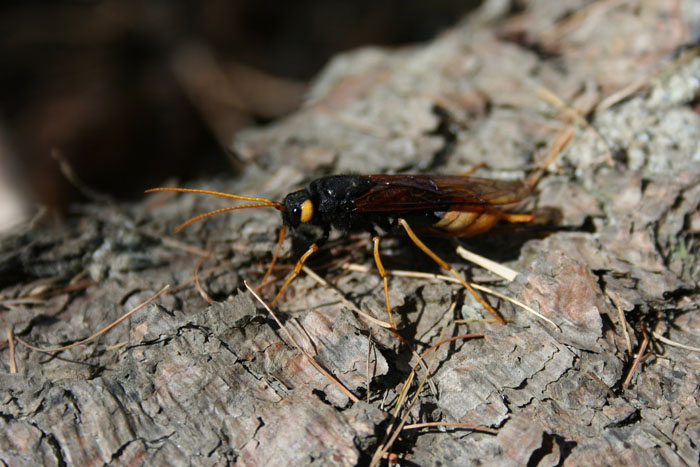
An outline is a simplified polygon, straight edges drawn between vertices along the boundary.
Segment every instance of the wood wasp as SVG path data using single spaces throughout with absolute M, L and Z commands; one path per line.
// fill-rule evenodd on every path
M 524 180 L 504 181 L 469 176 L 471 172 L 461 175 L 333 175 L 314 179 L 307 187 L 290 193 L 280 202 L 258 197 L 243 196 L 207 190 L 163 187 L 150 189 L 145 192 L 170 191 L 200 193 L 247 201 L 251 203 L 226 207 L 195 216 L 176 228 L 175 233 L 193 222 L 220 213 L 241 209 L 272 207 L 281 212 L 282 224 L 275 253 L 262 281 L 264 284 L 277 260 L 287 229 L 294 230 L 305 224 L 318 226 L 322 233 L 296 262 L 293 272 L 289 275 L 270 304 L 276 303 L 285 289 L 300 272 L 306 260 L 326 242 L 332 229 L 344 232 L 367 232 L 372 235 L 374 260 L 383 282 L 385 300 L 391 326 L 395 331 L 389 300 L 387 275 L 380 258 L 378 228 L 385 232 L 404 231 L 413 243 L 436 263 L 455 277 L 501 324 L 505 324 L 504 318 L 451 266 L 423 243 L 417 234 L 468 237 L 486 232 L 499 222 L 525 223 L 533 220 L 533 215 L 507 212 L 528 196 L 549 164 L 573 137 L 570 131 L 561 132 L 545 164 Z

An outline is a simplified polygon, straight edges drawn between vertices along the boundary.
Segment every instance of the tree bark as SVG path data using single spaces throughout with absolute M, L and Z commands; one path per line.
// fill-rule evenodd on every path
M 420 353 L 444 337 L 483 331 L 485 338 L 453 341 L 426 358 L 431 373 L 409 415 L 408 422 L 460 422 L 496 429 L 495 434 L 456 428 L 405 430 L 390 451 L 406 464 L 593 465 L 696 465 L 700 446 L 698 251 L 700 188 L 700 57 L 678 46 L 700 34 L 700 15 L 694 1 L 654 2 L 543 0 L 511 12 L 508 2 L 492 1 L 429 43 L 397 50 L 368 48 L 337 56 L 317 79 L 304 108 L 283 122 L 238 134 L 233 149 L 247 165 L 241 177 L 202 181 L 197 187 L 277 200 L 315 177 L 331 173 L 461 173 L 484 161 L 479 177 L 522 179 L 542 162 L 558 131 L 571 126 L 576 134 L 519 210 L 558 212 L 562 229 L 533 233 L 534 228 L 505 228 L 461 243 L 520 272 L 512 284 L 462 262 L 454 252 L 455 242 L 435 238 L 427 243 L 461 272 L 539 311 L 556 326 L 498 299 L 488 299 L 510 322 L 505 326 L 470 319 L 490 316 L 457 285 L 421 278 L 389 276 L 389 294 L 400 334 Z M 16 346 L 17 373 L 10 373 L 9 346 L 2 347 L 0 460 L 9 465 L 186 464 L 206 465 L 367 464 L 392 423 L 392 410 L 415 358 L 394 335 L 351 311 L 337 293 L 379 320 L 386 320 L 383 293 L 367 235 L 337 235 L 307 263 L 333 286 L 321 286 L 302 272 L 279 301 L 278 314 L 296 342 L 360 400 L 355 402 L 318 372 L 242 285 L 259 283 L 275 248 L 280 215 L 270 209 L 241 210 L 193 224 L 174 236 L 168 233 L 186 218 L 224 205 L 212 197 L 160 193 L 136 205 L 95 203 L 82 206 L 80 217 L 58 228 L 39 227 L 1 239 L 0 250 L 0 319 L 17 337 L 48 348 L 83 339 L 170 284 L 173 290 L 93 342 L 51 356 Z M 382 257 L 387 268 L 437 272 L 430 260 L 403 237 L 382 240 Z M 269 301 L 298 256 L 287 241 L 273 285 L 262 290 Z M 195 267 L 212 304 L 207 303 L 191 281 Z M 338 264 L 359 262 L 373 271 L 352 273 Z M 412 398 L 426 370 L 420 368 L 407 394 Z M 646 338 L 650 340 L 638 365 L 634 359 Z M 635 84 L 617 100 L 608 97 Z

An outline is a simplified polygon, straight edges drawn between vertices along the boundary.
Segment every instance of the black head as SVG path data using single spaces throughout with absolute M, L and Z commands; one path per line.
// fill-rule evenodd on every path
M 314 205 L 310 193 L 307 189 L 303 189 L 289 194 L 283 200 L 284 209 L 282 212 L 283 223 L 291 228 L 295 228 L 304 223 L 308 223 L 313 218 L 314 212 Z

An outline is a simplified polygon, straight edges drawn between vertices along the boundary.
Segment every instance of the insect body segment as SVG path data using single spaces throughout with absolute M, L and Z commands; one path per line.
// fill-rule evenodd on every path
M 513 222 L 529 222 L 532 216 L 505 213 L 494 206 L 512 204 L 521 201 L 530 191 L 525 183 L 501 181 L 470 177 L 453 176 L 401 175 L 371 175 L 367 176 L 338 175 L 316 179 L 307 188 L 287 195 L 283 203 L 285 209 L 282 214 L 284 224 L 294 228 L 303 223 L 310 223 L 323 228 L 324 235 L 320 241 L 325 241 L 332 227 L 346 232 L 363 230 L 375 234 L 375 226 L 387 230 L 396 230 L 397 220 L 403 218 L 424 233 L 467 237 L 485 232 L 501 219 Z
M 528 222 L 532 216 L 515 217 L 500 210 L 494 206 L 513 204 L 522 200 L 531 191 L 523 181 L 499 181 L 481 178 L 460 176 L 428 176 L 422 175 L 406 176 L 374 175 L 369 177 L 380 183 L 378 188 L 367 194 L 361 208 L 365 210 L 394 208 L 403 211 L 400 216 L 425 233 L 461 237 L 477 235 L 488 230 L 501 219 L 517 222 Z M 393 206 L 389 200 L 385 203 L 379 202 L 392 193 L 395 200 Z
M 356 199 L 374 185 L 367 176 L 343 175 L 336 175 L 319 178 L 311 182 L 307 188 L 288 194 L 282 203 L 285 209 L 282 214 L 283 223 L 293 228 L 297 227 L 302 223 L 308 223 L 321 227 L 323 231 L 323 238 L 318 241 L 324 241 L 328 236 L 332 228 L 345 232 L 366 230 L 371 231 L 373 227 L 379 220 L 374 216 L 356 215 Z

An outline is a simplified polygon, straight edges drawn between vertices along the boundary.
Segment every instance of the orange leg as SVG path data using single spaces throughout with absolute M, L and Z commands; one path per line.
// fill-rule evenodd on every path
M 373 237 L 374 249 L 374 257 L 376 265 L 383 282 L 383 286 L 385 298 L 385 302 L 389 319 L 390 324 L 392 329 L 395 330 L 395 326 L 393 320 L 390 304 L 388 292 L 388 286 L 387 275 L 384 268 L 380 258 L 379 251 L 379 246 L 380 238 L 377 236 Z
M 467 171 L 463 172 L 458 175 L 462 176 L 469 176 L 473 174 L 482 168 L 486 166 L 486 162 L 480 162 L 471 169 Z
M 388 291 L 388 282 L 387 275 L 380 258 L 379 251 L 379 246 L 380 238 L 376 236 L 372 238 L 374 245 L 374 257 L 377 268 L 382 279 L 386 306 L 392 333 L 406 346 L 415 354 L 414 350 L 400 334 L 396 328 L 393 320 Z
M 502 219 L 512 223 L 524 223 L 533 222 L 534 216 L 530 214 L 524 214 L 510 213 L 500 212 L 499 217 Z
M 262 287 L 265 283 L 271 272 L 278 258 L 285 236 L 286 226 L 282 225 L 279 233 L 278 242 L 277 246 L 270 264 L 267 269 L 264 275 L 259 287 Z
M 270 304 L 272 307 L 277 302 L 286 288 L 299 274 L 304 264 L 308 257 L 318 250 L 318 246 L 314 242 L 309 248 L 299 259 L 295 265 L 294 269 L 291 275 L 285 281 L 275 297 Z
M 501 324 L 505 325 L 506 323 L 505 319 L 490 305 L 482 298 L 466 280 L 447 263 L 421 241 L 416 235 L 407 222 L 403 219 L 398 219 L 398 223 L 405 229 L 409 237 L 414 243 L 417 246 L 435 262 L 442 268 L 449 272 L 476 298 L 478 302 L 488 310 Z

